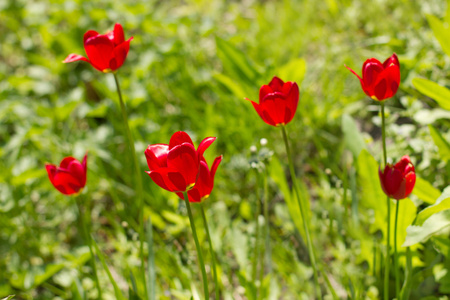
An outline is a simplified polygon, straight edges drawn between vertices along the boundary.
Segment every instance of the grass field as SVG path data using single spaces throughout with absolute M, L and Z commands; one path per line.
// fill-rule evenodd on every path
M 222 299 L 318 299 L 302 220 L 296 202 L 281 130 L 264 123 L 246 98 L 257 101 L 261 85 L 268 84 L 274 75 L 300 86 L 300 99 L 294 119 L 287 126 L 297 177 L 313 241 L 319 273 L 319 283 L 324 299 L 384 299 L 388 207 L 377 174 L 383 158 L 380 104 L 365 95 L 357 78 L 346 69 L 345 65 L 360 73 L 363 62 L 371 56 L 383 61 L 395 52 L 400 60 L 401 84 L 395 96 L 385 101 L 388 162 L 395 162 L 408 153 L 415 166 L 417 181 L 412 194 L 400 203 L 397 241 L 391 233 L 390 246 L 398 245 L 401 299 L 447 299 L 450 294 L 450 189 L 446 189 L 450 179 L 450 82 L 450 6 L 443 0 L 409 1 L 405 0 L 247 1 L 196 0 L 186 1 L 143 1 L 20 0 L 0 2 L 0 296 L 16 295 L 13 299 L 98 299 L 89 250 L 82 234 L 75 198 L 62 195 L 50 184 L 44 163 L 58 164 L 67 155 L 80 160 L 88 153 L 87 185 L 79 197 L 87 210 L 93 239 L 97 242 L 96 261 L 103 299 L 119 299 L 118 292 L 126 299 L 146 299 L 142 274 L 139 236 L 140 208 L 136 195 L 136 179 L 113 75 L 100 73 L 85 62 L 61 63 L 71 53 L 85 54 L 82 35 L 91 28 L 103 34 L 122 23 L 126 38 L 133 37 L 127 59 L 117 73 L 121 85 L 140 168 L 144 190 L 144 220 L 152 222 L 153 237 L 144 244 L 144 257 L 147 262 L 149 246 L 154 248 L 156 271 L 156 299 L 204 299 L 202 279 L 185 203 L 174 194 L 159 188 L 144 171 L 148 169 L 144 152 L 149 144 L 168 143 L 174 131 L 187 131 L 196 146 L 206 137 L 218 137 L 204 155 L 209 164 L 220 154 L 224 158 L 217 171 L 213 193 L 203 203 L 218 264 L 219 287 L 214 286 L 210 254 L 198 203 L 191 204 L 205 260 L 211 300 L 217 287 Z M 396 298 L 395 269 L 391 262 L 389 278 L 389 299 Z M 256 281 L 253 266 L 255 257 L 259 259 Z M 396 202 L 391 201 L 391 226 Z M 255 247 L 257 231 L 261 234 L 260 245 Z

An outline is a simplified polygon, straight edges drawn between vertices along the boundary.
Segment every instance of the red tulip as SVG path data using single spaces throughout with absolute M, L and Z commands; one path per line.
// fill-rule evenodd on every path
M 264 85 L 260 88 L 259 97 L 259 104 L 256 103 L 247 98 L 246 99 L 250 101 L 258 114 L 262 119 L 266 123 L 273 126 L 280 126 L 288 124 L 293 118 L 296 112 L 299 99 L 299 90 L 298 85 L 294 82 L 283 82 L 279 77 L 274 77 L 268 85 Z
M 172 192 L 183 192 L 191 190 L 196 183 L 198 177 L 204 151 L 213 143 L 216 138 L 212 137 L 205 138 L 200 144 L 196 151 L 194 145 L 187 133 L 180 131 L 173 134 L 170 140 L 169 145 L 165 144 L 159 144 L 149 145 L 145 152 L 148 165 L 150 171 L 147 172 L 154 182 L 161 187 Z
M 80 193 L 86 184 L 87 162 L 87 153 L 83 159 L 81 163 L 73 157 L 67 157 L 62 160 L 59 167 L 55 165 L 51 164 L 45 164 L 46 168 L 49 178 L 51 182 L 57 190 L 66 195 L 72 195 Z
M 360 81 L 363 91 L 370 97 L 375 100 L 381 101 L 394 96 L 398 89 L 400 82 L 400 65 L 396 54 L 395 53 L 382 64 L 381 62 L 374 58 L 367 59 L 364 63 L 362 69 L 362 78 L 354 71 L 348 67 L 347 67 L 351 72 L 357 76 Z
M 114 72 L 122 66 L 128 54 L 130 41 L 134 38 L 132 37 L 125 41 L 122 25 L 117 23 L 114 28 L 114 30 L 105 34 L 99 34 L 95 31 L 91 30 L 87 31 L 84 35 L 84 46 L 88 59 L 78 54 L 71 54 L 62 62 L 67 63 L 83 60 L 89 63 L 98 70 L 106 73 L 109 72 Z
M 379 169 L 379 175 L 382 189 L 387 196 L 394 199 L 398 200 L 406 198 L 412 191 L 414 187 L 416 179 L 415 169 L 411 161 L 409 156 L 405 155 L 399 162 L 394 165 L 387 164 L 383 172 Z
M 210 170 L 206 161 L 203 156 L 200 162 L 200 166 L 199 175 L 197 181 L 195 185 L 192 189 L 188 191 L 189 202 L 200 202 L 208 198 L 210 195 L 214 186 L 214 179 L 216 171 L 224 156 L 218 156 L 214 161 Z M 180 198 L 184 200 L 184 197 L 182 193 L 177 193 Z

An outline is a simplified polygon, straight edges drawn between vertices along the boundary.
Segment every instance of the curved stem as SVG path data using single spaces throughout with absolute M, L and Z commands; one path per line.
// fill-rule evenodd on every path
M 387 300 L 389 299 L 389 289 L 390 255 L 390 200 L 387 196 L 387 246 L 385 266 L 384 290 L 384 299 Z M 386 146 L 385 123 L 385 113 L 384 108 L 385 110 L 384 102 L 380 102 L 381 115 L 382 119 L 382 140 L 383 148 L 384 168 L 387 164 L 387 154 Z
M 396 294 L 396 298 L 399 299 L 400 292 L 399 275 L 398 259 L 397 244 L 397 225 L 398 221 L 399 205 L 400 201 L 397 200 L 396 207 L 395 219 L 394 232 L 394 258 L 395 276 Z
M 207 236 L 209 243 L 211 258 L 212 256 L 213 273 L 215 284 L 215 290 L 216 300 L 220 300 L 220 288 L 218 282 L 218 278 L 216 266 L 216 262 L 215 255 L 212 242 L 206 217 L 204 210 L 203 203 L 200 203 L 201 210 L 202 216 L 203 221 Z
M 98 299 L 102 299 L 102 293 L 98 277 L 96 264 L 94 252 L 92 247 L 92 243 L 90 234 L 90 230 L 87 229 L 88 227 L 85 220 L 83 211 L 82 206 L 81 195 L 77 195 L 75 200 L 78 208 L 80 221 L 85 241 L 88 245 L 91 257 L 91 262 L 94 274 L 94 278 L 95 282 L 98 292 Z M 86 209 L 87 213 L 85 214 L 90 215 L 90 213 L 88 213 L 89 209 Z
M 209 292 L 207 279 L 205 266 L 201 249 L 198 239 L 195 225 L 189 201 L 187 192 L 183 192 L 183 194 L 188 213 L 191 228 L 195 243 L 198 257 L 200 265 L 202 276 L 204 291 L 204 295 L 205 299 L 209 298 Z
M 306 218 L 306 214 L 303 207 L 302 203 L 299 189 L 294 169 L 292 158 L 285 126 L 281 126 L 284 141 L 288 158 L 290 173 L 297 198 L 298 205 L 300 210 L 308 247 L 311 263 L 312 269 L 313 267 L 315 286 L 316 284 L 316 295 L 318 299 L 322 299 L 320 287 L 318 280 L 318 275 L 315 257 L 315 254 L 310 235 L 308 224 Z
M 155 299 L 155 288 L 152 288 L 150 298 L 149 296 L 145 276 L 145 266 L 144 251 L 143 251 L 145 239 L 144 220 L 144 200 L 142 180 L 140 172 L 139 163 L 136 153 L 133 138 L 129 127 L 127 114 L 120 87 L 119 81 L 117 75 L 113 73 L 120 102 L 121 114 L 122 112 L 123 125 L 126 132 L 129 149 L 132 155 L 134 164 L 135 174 L 136 192 L 138 200 L 138 207 L 139 215 L 138 220 L 139 226 L 140 248 L 141 269 L 141 273 L 146 296 L 151 299 Z M 149 278 L 151 286 L 155 287 L 155 275 L 153 278 Z M 154 263 L 152 262 L 148 264 L 153 268 L 149 272 L 150 274 L 154 274 Z M 149 253 L 153 253 L 152 249 L 149 249 Z M 151 220 L 149 216 L 149 222 L 151 225 Z M 150 259 L 154 260 L 154 256 Z

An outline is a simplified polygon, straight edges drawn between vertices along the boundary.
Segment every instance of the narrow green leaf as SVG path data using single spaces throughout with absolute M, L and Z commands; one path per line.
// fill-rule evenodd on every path
M 430 125 L 427 127 L 429 127 L 430 133 L 433 139 L 433 140 L 438 148 L 440 156 L 442 160 L 447 161 L 450 159 L 450 145 L 443 137 L 440 133 L 434 126 Z
M 15 295 L 10 295 L 6 297 L 0 300 L 8 300 L 13 299 Z
M 116 298 L 116 299 L 121 300 L 125 300 L 125 299 L 120 290 L 109 269 L 109 268 L 106 263 L 104 257 L 97 244 L 94 238 L 95 237 L 91 237 L 92 242 L 95 248 L 95 250 L 106 272 L 108 277 L 109 277 L 110 281 L 113 286 Z
M 435 202 L 435 204 L 426 208 L 419 213 L 416 220 L 415 225 L 421 226 L 426 220 L 434 214 L 435 214 L 444 210 L 450 209 L 450 186 L 447 186 L 439 197 Z
M 427 79 L 421 78 L 413 78 L 412 82 L 414 86 L 418 91 L 426 96 L 431 98 L 437 102 L 443 109 L 450 110 L 450 90 L 434 82 Z
M 147 268 L 148 278 L 148 288 L 150 299 L 151 300 L 155 300 L 156 298 L 156 275 L 155 266 L 154 251 L 153 234 L 153 230 L 151 221 L 149 220 L 147 223 L 146 236 L 146 240 L 148 247 L 148 264 Z
M 421 200 L 429 204 L 434 204 L 436 200 L 440 195 L 440 191 L 434 187 L 433 188 L 432 184 L 425 180 L 419 177 L 416 177 L 416 182 L 413 190 L 413 194 L 415 195 Z
M 430 26 L 433 31 L 434 35 L 440 44 L 443 50 L 446 54 L 450 56 L 450 29 L 448 25 L 439 20 L 436 16 L 432 15 L 426 15 L 428 22 Z
M 283 168 L 279 160 L 273 157 L 270 166 L 270 175 L 282 193 L 285 199 L 288 209 L 290 215 L 293 221 L 295 226 L 302 236 L 305 239 L 305 233 L 303 227 L 303 223 L 300 211 L 298 205 L 297 201 L 294 197 L 287 182 Z M 305 211 L 308 215 L 310 212 L 310 205 L 309 196 L 305 190 L 304 186 L 299 182 L 300 193 L 302 194 L 303 207 L 305 208 Z

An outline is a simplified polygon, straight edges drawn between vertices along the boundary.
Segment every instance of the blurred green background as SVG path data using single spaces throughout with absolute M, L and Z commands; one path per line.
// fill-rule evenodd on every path
M 392 162 L 409 153 L 420 179 L 412 196 L 402 202 L 398 246 L 404 243 L 407 229 L 419 211 L 435 201 L 450 179 L 449 112 L 444 106 L 445 92 L 438 103 L 427 97 L 439 91 L 412 79 L 422 77 L 449 87 L 450 57 L 445 54 L 449 17 L 446 0 L 419 0 L 233 1 L 205 0 L 189 1 L 36 1 L 0 1 L 0 298 L 14 293 L 17 299 L 94 299 L 96 295 L 87 248 L 78 229 L 77 210 L 73 199 L 59 194 L 49 182 L 44 166 L 46 162 L 57 164 L 67 155 L 80 159 L 88 150 L 88 182 L 83 195 L 90 207 L 94 237 L 104 253 L 115 280 L 126 295 L 139 266 L 138 245 L 132 163 L 127 149 L 113 76 L 99 72 L 86 63 L 61 63 L 70 52 L 84 55 L 82 36 L 89 28 L 105 34 L 117 23 L 123 24 L 126 38 L 134 36 L 127 60 L 118 72 L 140 161 L 145 190 L 145 215 L 153 220 L 158 299 L 196 299 L 201 292 L 201 278 L 184 203 L 173 194 L 158 188 L 142 170 L 148 170 L 143 153 L 148 144 L 167 143 L 174 131 L 188 131 L 196 145 L 207 135 L 218 138 L 205 155 L 209 163 L 221 153 L 225 157 L 217 172 L 214 191 L 205 204 L 220 267 L 223 299 L 252 299 L 251 260 L 254 254 L 256 191 L 262 194 L 261 163 L 267 163 L 273 275 L 263 279 L 263 299 L 313 299 L 314 292 L 306 247 L 299 229 L 299 214 L 290 201 L 285 153 L 280 130 L 264 124 L 244 96 L 257 101 L 260 86 L 269 82 L 274 75 L 299 84 L 301 96 L 296 117 L 287 127 L 294 151 L 296 170 L 311 208 L 312 228 L 319 261 L 339 299 L 376 299 L 381 298 L 386 214 L 385 199 L 379 187 L 377 172 L 381 149 L 379 104 L 365 96 L 356 77 L 343 66 L 347 65 L 359 73 L 364 60 L 373 56 L 382 61 L 396 52 L 400 59 L 402 81 L 397 96 L 387 101 L 388 156 Z M 412 246 L 414 277 L 411 299 L 446 299 L 450 291 L 449 224 L 448 213 L 441 216 L 446 222 L 431 239 L 417 238 Z M 113 287 L 102 267 L 99 276 L 107 299 L 114 299 Z M 204 233 L 200 230 L 206 261 L 210 263 Z M 324 277 L 320 278 L 324 293 L 332 297 Z M 405 266 L 405 247 L 401 247 L 401 266 Z M 198 207 L 193 208 L 201 227 Z

